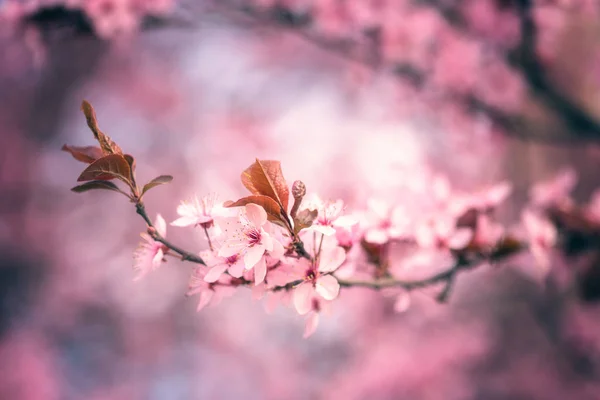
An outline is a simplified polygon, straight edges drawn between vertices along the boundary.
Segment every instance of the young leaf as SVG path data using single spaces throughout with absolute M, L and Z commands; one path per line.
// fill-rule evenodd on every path
M 151 180 L 151 181 L 144 185 L 142 192 L 142 195 L 154 187 L 161 185 L 166 184 L 172 181 L 173 177 L 169 175 L 161 175 Z
M 301 230 L 310 227 L 315 219 L 317 218 L 318 214 L 318 210 L 311 210 L 305 209 L 298 213 L 294 219 L 294 232 L 297 234 Z
M 71 146 L 64 144 L 61 150 L 69 152 L 76 160 L 89 164 L 93 162 L 97 159 L 103 156 L 102 150 L 96 146 L 84 146 L 86 147 Z
M 280 161 L 264 160 L 257 160 L 241 174 L 241 179 L 243 184 L 252 194 L 266 196 L 274 200 L 281 208 L 286 213 L 288 209 L 289 189 L 282 173 Z
M 99 129 L 96 117 L 95 112 L 91 104 L 85 100 L 83 100 L 81 108 L 86 118 L 88 126 L 92 131 L 95 137 L 99 143 L 102 150 L 105 155 L 112 154 L 123 154 L 121 148 Z
M 136 163 L 134 157 L 128 154 L 126 154 L 123 156 L 128 163 L 130 167 L 131 174 L 130 175 L 130 179 L 132 183 L 135 183 L 134 175 L 135 173 Z
M 78 181 L 107 180 L 118 178 L 131 185 L 130 179 L 131 171 L 128 163 L 122 155 L 116 154 L 112 154 L 103 157 L 90 164 L 81 174 L 78 179 Z
M 114 183 L 106 181 L 90 181 L 83 184 L 76 186 L 71 189 L 74 192 L 78 193 L 82 193 L 90 190 L 99 189 L 110 190 L 125 194 L 125 193 L 120 190 Z
M 253 195 L 240 199 L 233 203 L 226 206 L 227 207 L 239 207 L 244 206 L 251 203 L 256 204 L 263 207 L 267 214 L 268 220 L 274 222 L 279 223 L 283 223 L 283 226 L 286 226 L 282 215 L 281 214 L 281 208 L 277 202 L 271 198 L 263 195 Z

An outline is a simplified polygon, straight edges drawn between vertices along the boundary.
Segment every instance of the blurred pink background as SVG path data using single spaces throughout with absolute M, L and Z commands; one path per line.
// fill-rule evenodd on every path
M 358 83 L 345 61 L 290 34 L 251 25 L 235 24 L 223 14 L 200 15 L 193 29 L 175 27 L 146 31 L 125 43 L 109 43 L 90 36 L 43 37 L 34 52 L 25 37 L 0 41 L 0 160 L 0 307 L 0 399 L 398 399 L 451 400 L 474 399 L 600 399 L 600 308 L 543 289 L 521 268 L 513 267 L 519 260 L 494 268 L 482 268 L 459 278 L 449 303 L 439 305 L 427 294 L 418 295 L 406 314 L 393 313 L 393 299 L 365 289 L 346 289 L 311 339 L 302 339 L 303 319 L 281 306 L 270 316 L 244 289 L 220 305 L 195 313 L 196 299 L 184 297 L 192 265 L 172 261 L 140 282 L 133 282 L 132 253 L 145 226 L 130 203 L 110 192 L 75 194 L 70 191 L 82 167 L 59 148 L 65 143 L 88 146 L 94 140 L 78 107 L 84 98 L 95 106 L 101 128 L 136 158 L 140 182 L 164 173 L 176 177 L 170 185 L 154 189 L 145 201 L 152 218 L 158 211 L 170 222 L 181 199 L 217 192 L 223 201 L 244 194 L 238 175 L 256 158 L 281 160 L 288 183 L 302 178 L 309 190 L 327 198 L 344 198 L 350 209 L 362 207 L 371 195 L 392 199 L 411 183 L 411 177 L 441 169 L 458 187 L 467 189 L 509 178 L 516 187 L 511 201 L 502 208 L 507 223 L 513 222 L 532 182 L 547 177 L 566 164 L 576 166 L 583 179 L 577 195 L 584 198 L 598 183 L 599 149 L 589 144 L 557 145 L 522 141 L 502 135 L 483 124 L 467 131 L 412 118 L 410 94 L 401 92 L 384 77 L 373 77 L 368 84 Z M 207 246 L 199 232 L 168 226 L 168 237 L 196 252 Z

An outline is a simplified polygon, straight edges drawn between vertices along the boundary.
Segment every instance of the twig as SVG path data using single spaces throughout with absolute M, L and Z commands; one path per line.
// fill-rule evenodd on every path
M 153 228 L 149 232 L 154 240 L 163 244 L 168 248 L 174 252 L 180 255 L 182 261 L 188 261 L 202 265 L 206 265 L 202 258 L 192 253 L 186 251 L 173 244 L 160 235 L 152 223 L 146 212 L 144 204 L 139 200 L 136 204 L 136 210 L 139 215 L 144 219 L 149 228 Z
M 461 271 L 475 268 L 480 265 L 482 260 L 478 260 L 468 263 L 456 264 L 447 270 L 422 280 L 410 281 L 400 280 L 391 278 L 379 279 L 370 281 L 364 280 L 354 280 L 338 279 L 338 281 L 342 287 L 364 287 L 376 290 L 395 287 L 400 287 L 410 291 L 411 290 L 423 288 L 444 282 L 448 283 L 453 281 L 456 275 Z M 440 296 L 446 291 L 450 292 L 447 286 Z M 445 300 L 437 298 L 441 301 Z

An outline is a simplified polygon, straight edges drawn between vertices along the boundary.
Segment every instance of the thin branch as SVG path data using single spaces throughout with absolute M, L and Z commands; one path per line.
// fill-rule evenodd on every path
M 370 281 L 364 280 L 349 280 L 336 278 L 342 287 L 364 287 L 378 290 L 387 288 L 400 287 L 406 290 L 411 290 L 423 288 L 438 284 L 444 282 L 448 283 L 461 271 L 472 269 L 482 264 L 479 260 L 468 263 L 458 263 L 446 270 L 430 277 L 421 280 L 411 281 L 400 280 L 391 278 L 379 279 Z
M 138 214 L 142 217 L 150 229 L 149 233 L 155 241 L 159 242 L 166 246 L 167 248 L 180 255 L 182 261 L 188 261 L 202 265 L 206 265 L 202 258 L 192 253 L 186 251 L 182 249 L 168 241 L 163 237 L 160 234 L 156 229 L 147 214 L 145 208 L 144 204 L 139 200 L 136 204 L 136 210 Z
M 569 99 L 550 83 L 545 70 L 537 55 L 536 46 L 537 32 L 532 13 L 533 3 L 529 0 L 517 0 L 517 10 L 520 21 L 521 31 L 521 43 L 515 52 L 509 54 L 507 58 L 510 64 L 514 67 L 520 69 L 530 86 L 547 105 L 562 118 L 567 125 L 579 136 L 584 139 L 591 139 L 596 140 L 600 139 L 600 122 L 583 110 L 581 106 Z

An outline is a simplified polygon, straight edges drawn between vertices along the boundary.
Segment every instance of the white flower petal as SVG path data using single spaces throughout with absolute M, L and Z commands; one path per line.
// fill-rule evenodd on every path
M 248 248 L 244 257 L 244 262 L 246 269 L 250 269 L 256 265 L 259 261 L 263 257 L 265 250 L 264 246 L 258 244 Z
M 210 268 L 209 269 L 204 278 L 204 281 L 210 283 L 216 282 L 226 270 L 227 270 L 228 266 L 226 263 L 222 263 Z
M 247 217 L 251 224 L 258 228 L 265 224 L 267 221 L 267 214 L 263 207 L 252 203 L 246 205 L 245 208 Z
M 167 230 L 165 219 L 159 214 L 158 213 L 154 223 L 154 225 L 156 230 L 161 236 L 166 237 L 166 228 Z
M 333 300 L 338 296 L 340 288 L 339 282 L 331 275 L 325 275 L 319 277 L 316 282 L 315 289 L 318 294 L 322 297 L 327 300 Z
M 293 299 L 294 305 L 298 313 L 301 315 L 307 314 L 312 308 L 312 302 L 313 288 L 311 284 L 305 282 L 296 287 L 294 291 Z

